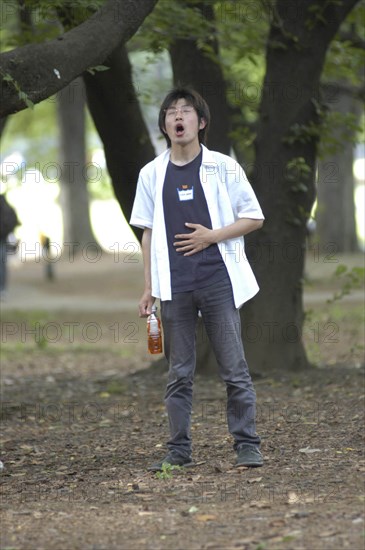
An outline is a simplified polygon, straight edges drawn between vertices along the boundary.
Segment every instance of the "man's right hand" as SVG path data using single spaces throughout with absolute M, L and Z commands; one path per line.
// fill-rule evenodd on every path
M 142 296 L 139 303 L 139 317 L 148 317 L 152 312 L 152 306 L 155 302 L 155 298 L 153 297 L 152 296 L 150 291 L 145 291 Z

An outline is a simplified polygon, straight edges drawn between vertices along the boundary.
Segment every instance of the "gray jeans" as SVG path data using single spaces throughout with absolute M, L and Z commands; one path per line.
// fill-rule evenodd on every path
M 190 432 L 194 373 L 196 364 L 196 325 L 200 309 L 204 324 L 219 366 L 219 374 L 226 384 L 227 394 L 227 418 L 229 430 L 234 439 L 234 450 L 246 442 L 259 446 L 260 439 L 256 432 L 256 396 L 245 358 L 241 336 L 240 312 L 235 308 L 231 284 L 228 277 L 208 287 L 189 292 L 173 293 L 171 301 L 161 301 L 161 311 L 164 334 L 165 354 L 169 364 L 169 374 L 165 397 L 165 402 L 169 418 L 170 436 L 167 447 L 185 457 L 191 456 L 191 436 Z

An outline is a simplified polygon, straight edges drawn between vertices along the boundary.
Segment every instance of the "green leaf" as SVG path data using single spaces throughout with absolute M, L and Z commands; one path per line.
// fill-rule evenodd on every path
M 340 264 L 337 268 L 335 272 L 335 276 L 340 276 L 346 272 L 348 268 L 347 267 L 346 265 L 342 264 Z
M 33 102 L 32 102 L 27 96 L 24 100 L 28 108 L 32 109 L 33 110 L 35 106 Z
M 105 71 L 110 69 L 110 67 L 102 65 L 97 65 L 99 66 L 94 66 L 92 69 L 98 72 L 100 72 Z
M 304 183 L 300 182 L 291 187 L 291 190 L 294 192 L 306 192 L 308 191 L 308 187 Z

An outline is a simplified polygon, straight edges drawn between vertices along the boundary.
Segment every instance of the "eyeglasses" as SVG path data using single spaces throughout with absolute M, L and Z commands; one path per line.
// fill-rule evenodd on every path
M 171 108 L 165 109 L 166 116 L 170 118 L 173 117 L 177 116 L 178 112 L 180 111 L 183 115 L 187 115 L 191 114 L 194 110 L 194 108 L 190 106 L 184 106 L 180 108 Z

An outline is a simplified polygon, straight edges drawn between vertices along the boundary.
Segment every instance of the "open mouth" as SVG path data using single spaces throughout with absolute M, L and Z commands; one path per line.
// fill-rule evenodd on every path
M 178 136 L 182 136 L 184 132 L 184 126 L 181 124 L 177 124 L 175 128 L 176 135 Z

